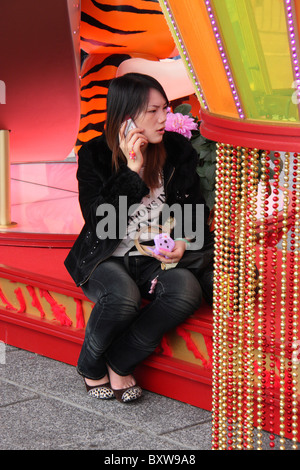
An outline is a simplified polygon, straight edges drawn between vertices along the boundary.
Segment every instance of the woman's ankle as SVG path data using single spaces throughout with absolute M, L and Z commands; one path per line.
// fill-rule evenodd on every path
M 109 380 L 108 375 L 106 375 L 101 379 L 96 380 L 85 378 L 84 379 L 87 385 L 91 386 L 95 386 L 102 385 L 108 382 Z
M 107 366 L 110 382 L 112 389 L 118 390 L 123 389 L 134 386 L 136 383 L 135 378 L 131 375 L 122 376 L 113 371 L 108 365 Z

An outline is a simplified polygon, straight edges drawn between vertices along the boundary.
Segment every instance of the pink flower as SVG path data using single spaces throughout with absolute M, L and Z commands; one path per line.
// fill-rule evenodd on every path
M 192 135 L 191 130 L 198 130 L 197 124 L 194 119 L 188 116 L 189 115 L 184 115 L 180 113 L 171 113 L 170 111 L 167 115 L 165 130 L 173 132 L 177 132 L 181 134 L 190 139 Z

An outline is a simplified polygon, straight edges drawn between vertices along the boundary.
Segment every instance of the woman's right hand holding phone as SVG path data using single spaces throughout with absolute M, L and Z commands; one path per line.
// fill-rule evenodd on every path
M 121 124 L 119 136 L 120 147 L 124 154 L 127 160 L 127 164 L 129 168 L 133 171 L 138 172 L 141 170 L 144 160 L 143 155 L 143 150 L 145 149 L 148 142 L 146 138 L 143 134 L 143 129 L 141 129 L 133 126 L 125 136 L 125 132 L 127 125 L 127 120 Z

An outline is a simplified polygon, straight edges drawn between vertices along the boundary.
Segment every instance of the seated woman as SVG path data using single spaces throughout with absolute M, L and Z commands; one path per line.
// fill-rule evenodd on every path
M 210 302 L 212 298 L 213 260 L 213 236 L 207 224 L 208 212 L 200 192 L 197 171 L 197 154 L 187 139 L 180 134 L 164 131 L 169 101 L 161 85 L 151 76 L 135 73 L 130 73 L 112 80 L 107 97 L 107 118 L 105 134 L 92 140 L 80 149 L 78 163 L 79 199 L 85 224 L 65 262 L 66 266 L 77 285 L 81 287 L 86 296 L 95 303 L 86 327 L 85 337 L 76 369 L 84 378 L 88 394 L 100 398 L 116 398 L 123 403 L 140 398 L 142 392 L 133 375 L 135 367 L 156 349 L 165 333 L 180 324 L 200 306 L 203 294 Z M 179 233 L 173 251 L 148 251 L 145 257 L 145 251 L 137 249 L 135 241 L 141 233 L 148 236 L 147 244 L 151 242 L 166 207 L 176 208 L 177 219 L 172 234 Z M 110 221 L 106 213 L 114 214 L 115 229 L 105 230 Z M 134 122 L 129 131 L 127 123 L 129 117 Z M 141 305 L 141 298 L 146 298 L 150 302 Z

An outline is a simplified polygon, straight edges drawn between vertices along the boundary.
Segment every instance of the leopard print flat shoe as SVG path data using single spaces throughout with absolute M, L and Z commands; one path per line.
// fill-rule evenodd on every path
M 85 387 L 86 385 L 87 395 L 90 397 L 101 399 L 111 399 L 115 397 L 113 390 L 112 390 L 109 382 L 100 385 L 94 386 L 89 386 L 84 379 Z
M 127 403 L 136 400 L 142 396 L 142 388 L 137 385 L 136 385 L 123 389 L 113 389 L 113 392 L 115 397 L 119 402 L 123 403 Z

